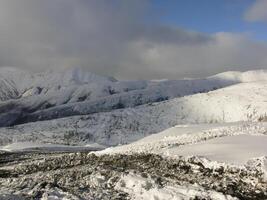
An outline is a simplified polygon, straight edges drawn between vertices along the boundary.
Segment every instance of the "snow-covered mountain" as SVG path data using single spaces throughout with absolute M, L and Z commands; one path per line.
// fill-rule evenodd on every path
M 49 90 L 53 90 L 60 89 L 63 87 L 68 87 L 74 85 L 80 85 L 90 83 L 100 84 L 102 83 L 115 82 L 116 80 L 110 77 L 105 77 L 94 74 L 86 71 L 82 71 L 82 70 L 78 68 L 74 68 L 65 70 L 54 70 L 56 71 L 51 70 L 40 73 L 35 73 L 21 70 L 16 68 L 8 67 L 0 67 L 0 73 L 1 79 L 12 82 L 16 88 L 19 92 L 19 97 L 29 96 L 31 95 L 35 95 L 48 92 Z M 33 89 L 38 87 L 43 90 L 38 93 L 30 93 L 29 90 Z
M 267 199 L 267 173 L 267 124 L 267 71 L 227 72 L 200 79 L 133 81 L 120 81 L 113 78 L 100 76 L 77 69 L 40 73 L 29 73 L 12 68 L 0 68 L 0 142 L 0 199 L 114 199 L 150 199 L 153 195 L 153 199 L 235 199 Z
M 118 81 L 114 78 L 99 76 L 89 72 L 85 72 L 80 69 L 71 69 L 64 71 L 52 71 L 41 73 L 29 73 L 12 68 L 0 68 L 0 84 L 1 82 L 0 98 L 2 101 L 0 104 L 0 126 L 7 126 L 36 121 L 48 120 L 70 116 L 85 115 L 102 112 L 112 111 L 112 110 L 138 106 L 155 102 L 158 102 L 194 94 L 207 92 L 235 84 L 242 83 L 249 83 L 257 81 L 266 81 L 266 71 L 251 71 L 243 73 L 239 72 L 229 72 L 202 79 L 166 80 L 142 81 Z
M 156 81 L 117 81 L 113 78 L 103 77 L 77 69 L 72 69 L 65 71 L 52 71 L 41 73 L 29 73 L 13 68 L 0 68 L 1 91 L 0 96 L 2 101 L 0 105 L 1 118 L 0 123 L 3 126 L 30 121 L 49 119 L 80 114 L 88 114 L 101 111 L 111 110 L 115 108 L 124 106 L 128 107 L 156 101 L 161 101 L 166 99 L 198 92 L 211 90 L 215 88 L 222 87 L 228 84 L 221 81 L 207 80 Z M 47 114 L 38 115 L 38 118 L 24 119 L 30 114 L 41 110 Z M 73 111 L 78 106 L 80 109 Z M 90 107 L 85 112 L 84 108 Z M 78 102 L 84 102 L 81 106 Z
M 266 99 L 267 93 L 267 72 L 263 70 L 243 72 L 228 72 L 202 79 L 169 80 L 153 81 L 118 81 L 113 78 L 101 77 L 95 75 L 83 73 L 76 69 L 65 72 L 60 76 L 58 71 L 50 77 L 49 73 L 37 74 L 29 76 L 35 81 L 35 86 L 45 88 L 46 92 L 36 93 L 26 96 L 22 95 L 16 99 L 4 101 L 0 104 L 0 121 L 2 126 L 17 124 L 22 125 L 2 128 L 0 132 L 1 136 L 1 144 L 6 144 L 15 141 L 40 141 L 64 144 L 84 144 L 94 142 L 104 145 L 114 145 L 128 143 L 134 141 L 150 134 L 159 132 L 176 125 L 183 124 L 214 123 L 244 121 L 266 121 L 267 105 Z M 15 82 L 18 73 L 11 73 L 13 69 L 4 69 L 5 73 Z M 46 83 L 45 79 L 54 80 Z

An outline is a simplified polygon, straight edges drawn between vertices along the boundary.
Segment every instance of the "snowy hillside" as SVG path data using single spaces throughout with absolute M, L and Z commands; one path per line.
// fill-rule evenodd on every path
M 213 123 L 245 121 L 262 121 L 266 120 L 267 106 L 266 98 L 267 94 L 267 82 L 263 81 L 257 82 L 243 83 L 206 93 L 196 94 L 151 104 L 142 105 L 131 108 L 125 108 L 117 109 L 107 112 L 102 112 L 86 115 L 82 115 L 52 120 L 29 123 L 13 127 L 3 128 L 0 129 L 1 143 L 6 144 L 15 141 L 37 141 L 54 142 L 63 144 L 67 143 L 79 145 L 94 142 L 105 145 L 114 145 L 128 143 L 134 141 L 150 134 L 159 132 L 176 125 L 183 124 Z M 76 106 L 76 114 L 85 114 L 95 109 L 96 104 L 91 105 L 84 102 Z M 42 111 L 28 115 L 34 119 L 38 119 L 40 113 L 53 117 L 53 109 L 51 113 L 47 111 Z M 105 103 L 98 104 L 101 109 L 105 108 Z M 62 111 L 66 112 L 68 111 L 66 107 L 62 107 Z
M 111 110 L 137 106 L 150 103 L 157 102 L 184 96 L 211 91 L 220 88 L 239 83 L 247 83 L 266 80 L 266 71 L 251 71 L 243 73 L 239 72 L 229 72 L 202 79 L 169 80 L 153 81 L 118 81 L 113 78 L 99 76 L 79 69 L 72 69 L 65 71 L 51 71 L 43 73 L 28 73 L 12 68 L 0 68 L 1 85 L 0 98 L 2 101 L 0 104 L 0 126 L 7 126 L 29 122 L 59 118 L 77 115 L 83 115 L 101 112 L 106 112 Z
M 21 96 L 27 96 L 27 92 L 31 89 L 38 87 L 45 91 L 40 92 L 44 93 L 51 89 L 57 89 L 57 87 L 68 87 L 72 85 L 78 85 L 95 82 L 94 83 L 108 82 L 117 81 L 112 78 L 99 76 L 86 71 L 82 71 L 81 69 L 77 68 L 70 69 L 66 70 L 61 70 L 54 71 L 52 70 L 40 73 L 35 73 L 21 70 L 16 68 L 8 67 L 0 67 L 0 73 L 1 77 L 9 81 L 13 82 L 16 88 L 20 93 Z M 30 94 L 33 95 L 35 94 Z
M 0 68 L 0 176 L 0 199 L 145 199 L 198 199 L 224 200 L 251 199 L 267 199 L 267 173 L 267 100 L 267 71 L 227 72 L 201 79 L 163 80 L 141 81 L 120 81 L 113 78 L 99 76 L 76 69 L 71 69 L 64 72 L 27 73 L 13 68 Z

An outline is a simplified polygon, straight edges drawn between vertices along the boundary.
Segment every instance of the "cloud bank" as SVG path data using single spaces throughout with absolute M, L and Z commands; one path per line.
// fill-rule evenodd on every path
M 42 71 L 48 69 L 53 69 L 75 67 L 81 67 L 99 74 L 108 75 L 123 79 L 145 79 L 168 78 L 175 79 L 187 76 L 204 76 L 228 70 L 244 70 L 262 68 L 267 68 L 267 44 L 252 41 L 247 34 L 237 34 L 223 32 L 210 35 L 191 31 L 159 23 L 160 12 L 153 9 L 149 0 L 126 1 L 122 0 L 74 0 L 0 0 L 0 66 L 13 66 L 34 71 Z M 248 14 L 250 19 L 257 19 L 252 14 Z

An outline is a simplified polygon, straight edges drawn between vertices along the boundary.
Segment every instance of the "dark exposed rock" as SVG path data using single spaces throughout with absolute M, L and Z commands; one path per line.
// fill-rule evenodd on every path
M 192 157 L 188 159 L 183 158 L 175 159 L 167 159 L 158 155 L 150 154 L 116 155 L 106 155 L 98 156 L 84 152 L 82 153 L 77 153 L 57 155 L 49 155 L 40 160 L 37 155 L 33 156 L 31 161 L 26 161 L 20 160 L 21 164 L 15 166 L 14 170 L 9 170 L 1 171 L 0 187 L 7 187 L 6 183 L 8 182 L 8 188 L 23 191 L 28 190 L 32 191 L 32 196 L 38 198 L 46 188 L 59 188 L 77 197 L 82 198 L 88 195 L 96 199 L 105 199 L 105 195 L 119 199 L 128 199 L 127 194 L 123 192 L 114 190 L 114 187 L 122 173 L 123 175 L 134 171 L 144 177 L 151 177 L 160 189 L 169 182 L 174 180 L 177 185 L 189 185 L 196 184 L 208 190 L 213 190 L 242 199 L 266 199 L 267 195 L 266 191 L 267 183 L 262 181 L 262 174 L 257 169 L 251 168 L 245 168 L 241 170 L 239 168 L 227 166 L 221 166 L 213 169 L 206 167 L 200 159 L 196 157 Z M 148 183 L 147 188 L 150 188 Z

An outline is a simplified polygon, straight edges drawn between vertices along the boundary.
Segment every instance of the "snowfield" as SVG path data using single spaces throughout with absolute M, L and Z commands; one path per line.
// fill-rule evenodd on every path
M 249 145 L 253 145 L 253 140 L 255 137 L 255 144 L 262 139 L 262 141 L 257 148 L 254 145 L 255 151 L 260 148 L 264 151 L 264 140 L 267 135 L 267 123 L 253 123 L 244 122 L 240 123 L 211 124 L 188 125 L 180 126 L 176 126 L 159 133 L 148 136 L 142 139 L 127 145 L 120 146 L 108 148 L 98 153 L 122 153 L 126 154 L 137 153 L 154 153 L 170 155 L 176 155 L 183 152 L 185 155 L 187 150 L 182 151 L 183 148 L 193 148 L 196 146 L 200 148 L 195 151 L 195 155 L 199 152 L 201 157 L 200 149 L 210 151 L 210 155 L 216 149 L 215 147 L 211 148 L 213 144 L 218 147 L 219 151 L 223 150 L 231 151 L 230 147 L 235 148 L 236 144 L 238 152 L 238 145 L 242 148 L 242 144 L 248 148 L 243 150 L 249 151 Z M 224 144 L 228 145 L 227 148 L 220 148 L 219 146 Z M 251 137 L 248 143 L 244 138 Z M 228 141 L 233 139 L 232 144 Z M 238 143 L 240 136 L 240 145 Z M 175 150 L 179 151 L 175 154 Z M 235 156 L 230 154 L 229 154 L 229 156 Z
M 96 152 L 100 155 L 105 154 L 124 154 L 147 153 L 152 153 L 174 158 L 181 156 L 187 157 L 194 156 L 204 157 L 212 161 L 217 161 L 223 163 L 238 165 L 242 166 L 248 163 L 255 158 L 266 160 L 267 150 L 267 123 L 233 123 L 235 124 L 201 125 L 176 126 L 157 134 L 153 134 L 133 143 L 126 145 L 108 148 L 102 151 Z M 263 169 L 267 178 L 267 161 Z
M 41 73 L 30 73 L 7 67 L 0 70 L 0 199 L 158 199 L 212 199 L 221 200 L 244 199 L 267 199 L 267 71 L 262 70 L 243 72 L 226 72 L 202 79 L 118 81 L 114 78 L 101 76 L 73 68 L 65 71 L 52 71 Z
M 241 135 L 236 136 L 227 137 L 218 138 L 196 144 L 183 147 L 179 149 L 170 149 L 165 153 L 172 155 L 193 156 L 191 155 L 202 156 L 212 160 L 223 162 L 228 162 L 238 164 L 245 164 L 249 159 L 260 157 L 264 157 L 267 153 L 266 143 L 267 141 L 267 136 L 261 136 Z

